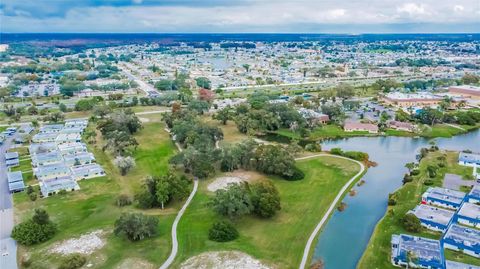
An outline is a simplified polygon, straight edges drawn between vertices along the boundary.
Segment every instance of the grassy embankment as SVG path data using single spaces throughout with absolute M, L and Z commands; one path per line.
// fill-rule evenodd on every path
M 347 160 L 330 157 L 321 157 L 317 158 L 299 161 L 298 166 L 306 173 L 306 177 L 299 181 L 288 181 L 278 178 L 258 175 L 259 179 L 272 181 L 279 191 L 281 198 L 282 208 L 277 215 L 270 219 L 262 219 L 250 216 L 246 216 L 234 222 L 240 234 L 239 238 L 231 242 L 225 243 L 218 243 L 208 240 L 208 230 L 214 222 L 223 218 L 216 214 L 206 205 L 213 194 L 206 189 L 208 185 L 213 180 L 202 181 L 197 194 L 180 222 L 178 231 L 179 237 L 179 252 L 175 263 L 177 267 L 188 258 L 206 251 L 231 250 L 237 250 L 242 251 L 278 268 L 297 268 L 301 258 L 305 245 L 310 233 L 326 211 L 329 205 L 342 187 L 349 179 L 359 171 L 359 166 Z
M 458 165 L 457 161 L 458 153 L 452 152 L 443 152 L 442 151 L 429 153 L 419 164 L 420 174 L 414 177 L 413 181 L 404 185 L 394 193 L 397 199 L 397 204 L 393 206 L 388 206 L 385 216 L 378 223 L 376 227 L 364 254 L 358 265 L 359 269 L 367 268 L 370 269 L 376 269 L 397 268 L 390 263 L 391 239 L 392 234 L 412 234 L 406 231 L 401 224 L 401 220 L 406 213 L 420 203 L 422 194 L 429 186 L 424 184 L 429 177 L 426 170 L 428 165 L 436 165 L 442 161 L 436 159 L 442 155 L 446 156 L 446 166 L 438 170 L 436 177 L 432 179 L 432 186 L 441 186 L 445 173 L 449 173 L 462 175 L 464 178 L 472 173 L 472 168 Z M 446 255 L 448 259 L 479 265 L 480 265 L 480 260 L 463 254 L 451 251 L 446 251 Z M 424 229 L 421 233 L 414 234 L 413 235 L 436 239 L 440 238 L 441 234 Z
M 142 179 L 149 175 L 165 173 L 168 159 L 175 153 L 175 148 L 168 135 L 163 129 L 164 125 L 156 122 L 156 118 L 151 115 L 152 122 L 144 124 L 144 128 L 135 136 L 140 144 L 135 155 L 137 167 L 126 176 L 121 176 L 111 161 L 111 156 L 101 149 L 102 142 L 99 136 L 95 145 L 89 145 L 90 150 L 94 153 L 98 163 L 102 165 L 108 176 L 80 181 L 81 190 L 76 192 L 63 195 L 57 195 L 43 199 L 38 199 L 34 202 L 30 201 L 25 193 L 19 193 L 14 195 L 16 223 L 31 216 L 34 208 L 42 207 L 48 211 L 53 221 L 58 224 L 58 232 L 53 239 L 41 244 L 30 247 L 19 247 L 19 261 L 25 254 L 31 257 L 37 268 L 57 268 L 60 259 L 59 255 L 48 253 L 53 244 L 99 229 L 105 230 L 106 246 L 92 254 L 87 256 L 87 263 L 92 263 L 94 268 L 114 268 L 125 262 L 142 262 L 160 265 L 169 254 L 171 242 L 170 231 L 173 220 L 181 204 L 176 202 L 164 211 L 158 209 L 148 210 L 139 210 L 131 206 L 120 208 L 114 205 L 115 198 L 121 193 L 133 194 L 134 190 L 140 186 Z M 112 232 L 113 224 L 120 214 L 127 211 L 140 211 L 147 214 L 158 216 L 160 223 L 157 237 L 133 243 L 124 238 L 114 236 Z

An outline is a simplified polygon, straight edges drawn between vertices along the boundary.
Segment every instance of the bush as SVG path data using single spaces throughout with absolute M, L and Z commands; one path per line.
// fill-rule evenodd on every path
M 79 254 L 72 254 L 64 259 L 61 263 L 58 269 L 74 269 L 81 268 L 86 262 L 86 258 L 83 256 Z
M 224 221 L 219 221 L 215 223 L 214 223 L 210 229 L 209 232 L 209 236 L 208 236 L 210 240 L 218 242 L 226 242 L 231 241 L 235 239 L 239 236 L 238 232 L 235 228 L 230 222 Z
M 274 216 L 276 212 L 281 209 L 280 202 L 280 197 L 278 192 L 274 185 L 268 181 L 264 181 L 266 182 L 261 182 L 250 185 L 252 203 L 254 207 L 253 212 L 257 215 L 264 218 L 269 218 Z
M 28 220 L 15 226 L 12 232 L 12 238 L 16 240 L 19 243 L 23 245 L 31 245 L 39 243 L 44 242 L 50 239 L 55 235 L 56 231 L 56 227 L 53 223 L 43 224 L 38 224 L 32 220 Z
M 322 148 L 321 150 L 321 145 L 318 143 L 310 143 L 305 146 L 305 150 L 311 152 L 321 152 Z
M 403 227 L 409 232 L 417 233 L 421 231 L 422 229 L 421 223 L 419 219 L 413 214 L 409 213 L 405 215 L 402 220 Z
M 388 203 L 389 206 L 393 206 L 397 204 L 397 199 L 395 195 L 396 194 L 389 194 Z
M 426 179 L 424 182 L 424 185 L 430 186 L 434 184 L 434 181 L 430 179 Z
M 28 194 L 30 200 L 32 201 L 36 201 L 37 199 L 37 194 L 35 192 L 31 192 L 33 193 Z
M 289 175 L 285 175 L 284 178 L 290 181 L 294 181 L 303 179 L 305 176 L 304 172 L 295 166 L 294 165 L 292 175 L 288 176 Z
M 406 183 L 411 182 L 413 181 L 413 177 L 407 174 L 405 174 L 403 180 L 404 185 Z
M 64 189 L 61 190 L 57 193 L 60 195 L 66 195 L 67 193 L 68 192 Z
M 343 153 L 342 149 L 338 148 L 332 148 L 330 151 L 331 154 L 338 155 L 342 156 L 343 154 Z
M 415 176 L 420 174 L 420 170 L 416 169 L 415 169 L 411 171 L 410 174 L 411 176 Z
M 128 195 L 124 194 L 121 194 L 117 196 L 115 203 L 118 207 L 123 207 L 131 204 L 132 202 L 132 201 Z

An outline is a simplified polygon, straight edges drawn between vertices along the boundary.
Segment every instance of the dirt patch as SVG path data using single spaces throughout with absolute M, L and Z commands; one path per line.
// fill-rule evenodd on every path
M 149 118 L 139 117 L 140 122 L 145 123 L 150 122 L 150 119 Z
M 223 176 L 217 178 L 207 186 L 207 189 L 212 192 L 214 192 L 217 190 L 221 189 L 225 189 L 230 184 L 238 184 L 242 182 L 249 182 L 251 181 L 260 179 L 262 177 L 257 172 L 238 170 L 233 172 L 227 173 Z
M 183 263 L 180 267 L 183 269 L 271 269 L 269 267 L 261 263 L 261 262 L 246 254 L 238 251 L 221 251 L 219 252 L 209 252 L 205 253 L 192 257 Z
M 51 253 L 56 253 L 66 255 L 77 253 L 82 254 L 92 254 L 97 250 L 102 248 L 106 243 L 104 237 L 104 230 L 97 230 L 86 234 L 79 236 L 81 237 L 65 240 L 54 245 L 52 247 L 50 250 Z
M 155 265 L 152 264 L 147 261 L 146 261 L 139 259 L 133 258 L 129 258 L 127 259 L 126 259 L 120 264 L 115 268 L 120 269 L 151 269 L 156 268 Z

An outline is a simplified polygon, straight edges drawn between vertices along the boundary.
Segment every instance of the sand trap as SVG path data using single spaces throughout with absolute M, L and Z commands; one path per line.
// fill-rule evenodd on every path
M 238 184 L 247 180 L 243 178 L 231 176 L 226 176 L 224 177 L 220 177 L 216 178 L 213 182 L 208 185 L 207 189 L 212 192 L 214 192 L 217 190 L 221 189 L 225 189 L 227 188 L 229 184 Z
M 150 119 L 141 117 L 139 117 L 140 122 L 145 123 L 150 122 Z
M 252 257 L 242 252 L 236 251 L 222 251 L 218 252 L 209 252 L 205 253 L 192 257 L 183 263 L 179 268 L 186 269 L 270 269 L 268 267 Z
M 66 255 L 77 253 L 82 254 L 91 254 L 97 250 L 102 248 L 106 244 L 104 239 L 101 238 L 104 232 L 101 230 L 97 230 L 83 235 L 78 238 L 74 238 L 63 241 L 54 245 L 50 250 L 50 252 L 55 253 Z

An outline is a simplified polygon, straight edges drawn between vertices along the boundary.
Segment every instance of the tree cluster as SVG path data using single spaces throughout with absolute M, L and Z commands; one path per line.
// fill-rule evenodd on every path
M 25 221 L 15 226 L 12 232 L 12 238 L 18 242 L 23 245 L 31 245 L 39 243 L 44 242 L 50 239 L 56 234 L 57 228 L 55 224 L 49 219 L 49 215 L 45 210 L 41 209 L 35 209 L 34 214 L 31 219 Z

